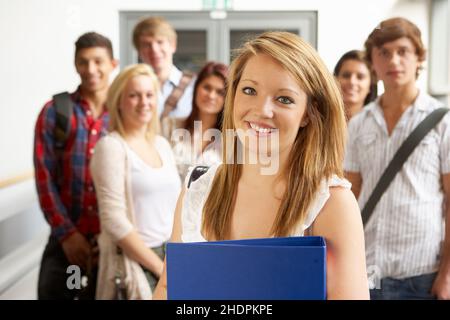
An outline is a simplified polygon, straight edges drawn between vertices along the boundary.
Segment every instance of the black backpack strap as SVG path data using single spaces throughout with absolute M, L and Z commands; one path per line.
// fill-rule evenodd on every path
M 196 181 L 199 178 L 204 174 L 206 173 L 209 168 L 208 166 L 197 166 L 192 170 L 188 183 L 187 188 L 189 188 L 192 182 Z
M 67 140 L 70 133 L 71 125 L 71 120 L 73 112 L 73 102 L 68 92 L 63 92 L 53 96 L 53 102 L 55 107 L 56 113 L 55 127 L 54 131 L 55 143 L 55 148 L 58 150 L 64 149 Z
M 426 117 L 412 132 L 402 144 L 385 170 L 379 180 L 372 193 L 361 212 L 364 226 L 368 222 L 378 202 L 397 174 L 401 169 L 403 165 L 419 143 L 441 120 L 450 109 L 443 107 L 435 110 Z

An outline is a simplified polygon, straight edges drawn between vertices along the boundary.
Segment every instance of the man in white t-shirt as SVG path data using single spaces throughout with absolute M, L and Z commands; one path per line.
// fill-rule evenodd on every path
M 194 79 L 194 75 L 186 71 L 180 71 L 173 63 L 173 56 L 176 51 L 177 43 L 177 35 L 174 29 L 164 18 L 158 17 L 150 17 L 142 20 L 136 25 L 133 31 L 133 43 L 138 53 L 140 60 L 145 63 L 151 65 L 158 78 L 160 86 L 160 93 L 158 97 L 158 113 L 161 118 L 169 117 L 172 118 L 186 118 L 191 113 L 192 105 Z

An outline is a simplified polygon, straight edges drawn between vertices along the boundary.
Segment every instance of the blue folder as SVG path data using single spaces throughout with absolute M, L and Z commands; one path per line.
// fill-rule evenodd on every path
M 288 237 L 284 238 L 270 238 L 188 243 L 167 243 L 167 287 L 168 299 L 173 300 L 297 300 L 301 299 L 314 300 L 321 300 L 326 299 L 326 247 L 325 240 L 321 237 Z

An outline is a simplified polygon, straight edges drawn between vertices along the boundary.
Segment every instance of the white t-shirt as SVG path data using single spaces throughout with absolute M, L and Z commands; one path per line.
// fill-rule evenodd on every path
M 151 248 L 160 246 L 169 240 L 172 230 L 174 213 L 177 201 L 181 188 L 181 182 L 177 170 L 171 148 L 167 140 L 160 136 L 155 137 L 155 146 L 162 161 L 162 167 L 158 168 L 151 167 L 140 158 L 131 148 L 127 147 L 131 168 L 131 182 L 132 196 L 137 230 L 146 245 Z
M 201 233 L 203 210 L 204 204 L 211 190 L 212 183 L 217 170 L 220 164 L 216 164 L 208 169 L 208 171 L 190 185 L 185 194 L 183 203 L 182 214 L 182 242 L 202 242 L 206 241 Z M 314 221 L 326 203 L 330 196 L 329 188 L 338 186 L 350 189 L 352 185 L 347 180 L 334 176 L 328 180 L 323 180 L 312 204 L 303 224 L 298 226 L 291 236 L 302 236 L 304 232 Z M 188 178 L 191 172 L 189 172 L 185 181 L 185 187 L 187 187 Z

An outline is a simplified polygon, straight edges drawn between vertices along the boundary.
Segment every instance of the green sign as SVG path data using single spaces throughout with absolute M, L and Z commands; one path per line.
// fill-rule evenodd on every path
M 233 0 L 202 0 L 202 9 L 205 10 L 232 10 L 233 8 Z

